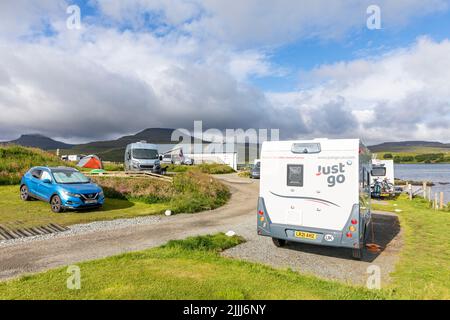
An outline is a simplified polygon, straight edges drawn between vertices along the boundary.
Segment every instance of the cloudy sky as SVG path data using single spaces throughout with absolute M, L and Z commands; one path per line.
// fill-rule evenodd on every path
M 341 0 L 241 0 L 94 0 L 80 1 L 58 0 L 2 0 L 0 6 L 0 140 L 16 139 L 21 133 L 38 133 L 70 142 L 78 142 L 117 137 L 151 127 L 192 128 L 194 120 L 202 120 L 204 128 L 279 128 L 282 138 L 334 137 L 362 137 L 367 143 L 409 139 L 450 141 L 450 0 Z M 367 28 L 367 6 L 377 4 L 381 10 L 381 29 L 371 30 Z M 79 29 L 67 28 L 68 6 L 76 4 L 80 8 L 81 24 Z

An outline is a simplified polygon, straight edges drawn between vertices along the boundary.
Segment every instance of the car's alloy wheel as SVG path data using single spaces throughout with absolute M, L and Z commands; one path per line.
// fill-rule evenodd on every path
M 31 199 L 30 198 L 27 186 L 26 185 L 22 185 L 24 186 L 21 186 L 20 191 L 20 196 L 23 201 L 27 201 Z
M 51 210 L 56 213 L 60 213 L 62 210 L 61 200 L 59 196 L 55 195 L 56 196 L 53 196 L 50 203 L 51 205 Z

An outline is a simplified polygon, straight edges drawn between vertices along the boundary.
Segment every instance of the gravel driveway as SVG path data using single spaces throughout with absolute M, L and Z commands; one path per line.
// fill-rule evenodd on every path
M 258 236 L 255 230 L 255 218 L 240 231 L 240 235 L 246 238 L 247 242 L 224 252 L 223 256 L 267 264 L 275 268 L 290 269 L 332 280 L 338 280 L 352 284 L 365 285 L 368 277 L 367 268 L 372 265 L 380 266 L 381 275 L 381 286 L 386 285 L 390 280 L 389 275 L 394 269 L 401 246 L 401 235 L 397 216 L 387 213 L 378 212 L 373 214 L 374 242 L 380 245 L 385 249 L 378 254 L 373 254 L 365 250 L 363 261 L 352 260 L 350 249 L 325 247 L 298 243 L 288 243 L 286 247 L 282 248 L 275 247 L 270 238 Z
M 12 278 L 28 273 L 32 273 L 89 260 L 102 258 L 126 252 L 141 250 L 161 245 L 171 239 L 182 239 L 190 236 L 223 232 L 232 230 L 246 238 L 247 242 L 224 252 L 224 256 L 259 262 L 278 268 L 288 268 L 330 279 L 335 279 L 364 285 L 367 277 L 366 270 L 368 266 L 374 264 L 380 266 L 384 284 L 389 280 L 388 274 L 393 270 L 401 244 L 397 216 L 381 213 L 374 215 L 375 242 L 386 248 L 380 255 L 366 254 L 366 261 L 354 261 L 347 250 L 295 244 L 290 244 L 284 248 L 275 248 L 270 238 L 256 236 L 255 216 L 259 185 L 258 181 L 242 178 L 234 174 L 216 176 L 230 186 L 232 197 L 228 204 L 215 210 L 194 214 L 182 214 L 168 217 L 158 216 L 90 223 L 85 225 L 72 226 L 69 232 L 23 239 L 18 241 L 0 243 L 0 280 Z

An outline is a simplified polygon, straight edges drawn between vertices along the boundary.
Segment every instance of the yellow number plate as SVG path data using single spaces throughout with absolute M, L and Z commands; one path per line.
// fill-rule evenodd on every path
M 300 238 L 302 238 L 312 240 L 316 240 L 317 236 L 317 234 L 313 233 L 299 231 L 295 231 L 295 237 Z

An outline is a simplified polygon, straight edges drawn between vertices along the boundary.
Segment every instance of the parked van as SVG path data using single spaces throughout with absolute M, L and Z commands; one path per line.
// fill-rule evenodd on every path
M 384 160 L 372 159 L 371 184 L 371 188 L 372 198 L 395 197 L 396 193 L 394 174 L 394 160 Z
M 161 174 L 161 169 L 160 162 L 161 158 L 158 151 L 158 147 L 153 144 L 149 144 L 144 141 L 134 143 L 127 145 L 125 152 L 125 160 L 124 165 L 125 171 L 150 171 L 153 173 Z
M 283 246 L 289 241 L 337 247 L 351 248 L 354 258 L 361 259 L 367 228 L 371 218 L 370 201 L 370 186 L 371 156 L 369 150 L 357 139 L 336 140 L 322 139 L 315 140 L 263 142 L 261 156 L 260 192 L 257 216 L 257 231 L 259 235 L 272 237 L 275 246 Z

